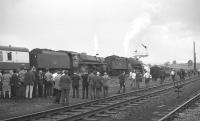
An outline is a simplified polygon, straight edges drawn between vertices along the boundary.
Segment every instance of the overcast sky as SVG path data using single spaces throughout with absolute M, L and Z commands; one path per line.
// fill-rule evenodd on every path
M 67 50 L 79 52 L 85 52 L 94 55 L 98 53 L 103 57 L 115 54 L 120 56 L 129 57 L 133 56 L 134 51 L 143 52 L 145 51 L 141 45 L 142 43 L 148 47 L 149 56 L 143 59 L 142 60 L 146 63 L 163 63 L 167 61 L 187 62 L 189 59 L 193 59 L 193 41 L 196 41 L 196 45 L 197 61 L 200 62 L 200 0 L 0 0 L 0 45 L 9 45 L 22 47 L 26 47 L 30 50 L 34 48 L 45 48 L 59 50 Z

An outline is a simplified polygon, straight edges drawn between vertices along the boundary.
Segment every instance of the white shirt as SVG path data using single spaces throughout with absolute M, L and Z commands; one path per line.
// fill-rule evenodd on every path
M 136 73 L 132 72 L 130 72 L 130 76 L 132 79 L 136 79 Z
M 54 81 L 55 81 L 55 77 L 59 74 L 58 73 L 54 73 L 52 76 Z
M 144 75 L 144 78 L 151 78 L 153 77 L 149 74 L 151 73 L 146 72 Z
M 171 71 L 170 75 L 175 75 L 175 72 L 173 71 Z

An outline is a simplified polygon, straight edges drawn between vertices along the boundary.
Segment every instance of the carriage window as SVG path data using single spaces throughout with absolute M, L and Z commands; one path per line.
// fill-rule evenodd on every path
M 7 56 L 8 60 L 12 60 L 12 52 L 8 52 L 10 53 L 7 53 Z
M 3 54 L 1 50 L 0 53 L 0 61 L 3 61 Z

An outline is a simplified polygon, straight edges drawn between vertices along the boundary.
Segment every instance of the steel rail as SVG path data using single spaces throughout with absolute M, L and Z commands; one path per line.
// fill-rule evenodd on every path
M 156 86 L 144 89 L 140 89 L 140 90 L 133 91 L 123 94 L 117 94 L 113 96 L 110 96 L 106 98 L 102 98 L 100 99 L 87 102 L 77 104 L 69 106 L 65 106 L 60 108 L 56 108 L 44 111 L 39 112 L 26 115 L 24 115 L 20 116 L 7 119 L 2 120 L 4 121 L 17 121 L 28 120 L 37 119 L 41 117 L 47 117 L 45 116 L 50 115 L 60 112 L 64 112 L 79 108 L 83 107 L 97 104 L 107 102 L 105 101 L 110 101 L 122 98 L 124 97 L 133 96 L 138 93 L 139 93 L 152 90 L 155 89 L 157 89 L 165 87 L 172 85 L 173 85 L 173 81 L 172 83 L 169 83 L 164 85 Z M 196 81 L 196 77 L 188 79 L 184 82 L 190 81 L 187 83 L 193 82 L 195 79 Z M 173 86 L 170 88 L 174 88 Z M 190 80 L 194 80 L 192 81 Z
M 57 121 L 73 121 L 82 119 L 86 117 L 89 117 L 96 114 L 101 113 L 114 108 L 125 105 L 126 104 L 137 102 L 145 98 L 161 94 L 161 93 L 166 92 L 174 88 L 173 86 L 170 87 L 166 89 L 163 89 L 158 91 L 152 92 L 151 93 L 136 97 L 135 97 L 131 99 L 125 99 L 124 101 L 118 102 L 117 102 L 114 104 L 107 106 L 96 109 L 86 112 L 84 112 L 80 114 L 72 116 L 59 120 Z M 181 84 L 184 85 L 185 85 L 194 81 L 196 80 L 194 80 L 192 81 Z
M 155 94 L 158 95 L 159 93 L 167 91 L 172 89 L 174 87 L 169 87 L 171 88 L 161 90 L 154 92 L 152 92 L 152 93 L 140 96 L 130 99 L 124 100 L 126 101 L 118 102 L 116 103 L 108 106 L 96 109 L 91 111 L 85 112 L 81 114 L 72 116 L 64 119 L 58 120 L 59 121 L 67 121 L 65 120 L 70 121 L 79 120 L 85 118 L 85 117 L 89 117 L 96 114 L 101 113 L 108 110 L 124 105 L 130 103 L 137 102 L 135 101 L 140 100 L 147 97 L 154 96 Z
M 198 94 L 194 96 L 190 99 L 184 103 L 173 110 L 166 115 L 160 119 L 158 120 L 161 121 L 172 121 L 176 116 L 176 114 L 182 111 L 191 105 L 195 102 L 200 99 L 200 93 L 198 93 Z

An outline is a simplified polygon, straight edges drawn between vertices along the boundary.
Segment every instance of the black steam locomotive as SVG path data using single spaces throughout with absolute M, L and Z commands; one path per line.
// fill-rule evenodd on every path
M 110 56 L 109 56 L 105 58 L 105 62 L 107 65 L 107 70 L 110 75 L 118 75 L 124 71 L 127 73 L 131 71 L 136 70 L 140 71 L 142 74 L 143 70 L 144 70 L 142 64 L 143 66 L 142 62 L 139 61 L 133 58 L 129 58 L 121 57 L 114 55 Z

